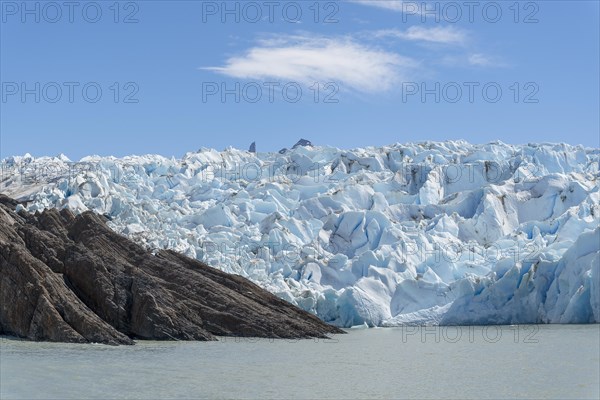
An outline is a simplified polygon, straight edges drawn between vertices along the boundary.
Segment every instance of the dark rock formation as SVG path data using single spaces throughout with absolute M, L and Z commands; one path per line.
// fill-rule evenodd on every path
M 298 147 L 305 147 L 309 146 L 311 147 L 314 145 L 309 140 L 303 139 L 302 138 L 292 146 L 292 149 L 296 149 Z M 285 154 L 288 150 L 287 148 L 283 148 L 278 151 L 280 155 L 281 154 Z
M 214 340 L 216 336 L 235 336 L 289 338 L 323 337 L 341 331 L 260 288 L 242 277 L 225 273 L 171 251 L 163 251 L 153 255 L 140 246 L 110 230 L 105 224 L 105 217 L 89 212 L 76 216 L 66 210 L 59 211 L 52 209 L 37 214 L 15 213 L 13 200 L 0 195 L 0 334 L 8 334 L 33 340 L 119 344 L 132 344 L 132 339 L 181 340 Z
M 249 152 L 254 153 L 256 153 L 256 142 L 252 142 L 249 148 Z
M 309 140 L 303 139 L 301 139 L 291 148 L 294 149 L 300 146 L 301 146 L 305 147 L 310 146 L 312 147 L 313 145 Z

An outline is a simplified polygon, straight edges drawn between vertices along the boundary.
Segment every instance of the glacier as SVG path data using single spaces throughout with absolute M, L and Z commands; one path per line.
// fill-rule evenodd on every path
M 221 151 L 204 148 L 177 158 L 149 155 L 118 157 L 89 156 L 73 163 L 64 155 L 53 157 L 12 156 L 1 160 L 0 191 L 23 202 L 18 208 L 32 213 L 49 207 L 68 208 L 77 213 L 91 210 L 108 216 L 110 228 L 152 249 L 172 249 L 226 271 L 244 276 L 266 289 L 333 324 L 344 327 L 359 325 L 378 326 L 453 324 L 600 323 L 600 202 L 599 181 L 600 149 L 551 143 L 511 145 L 500 142 L 476 145 L 461 141 L 410 143 L 348 150 L 308 145 L 271 153 L 258 153 L 231 148 Z

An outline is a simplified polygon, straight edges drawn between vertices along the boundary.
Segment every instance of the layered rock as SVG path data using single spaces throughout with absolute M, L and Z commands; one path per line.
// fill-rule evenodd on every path
M 70 211 L 50 209 L 37 214 L 15 213 L 15 201 L 0 194 L 0 334 L 8 334 L 33 340 L 119 344 L 132 344 L 134 339 L 177 340 L 214 340 L 216 336 L 234 336 L 292 338 L 325 337 L 340 330 L 324 323 L 316 317 L 269 293 L 242 277 L 225 273 L 171 251 L 163 251 L 153 254 L 137 244 L 106 228 L 104 217 L 88 211 L 75 217 Z

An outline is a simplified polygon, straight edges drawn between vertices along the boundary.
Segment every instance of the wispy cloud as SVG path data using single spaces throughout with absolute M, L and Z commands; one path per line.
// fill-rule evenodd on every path
M 375 37 L 393 37 L 405 40 L 447 44 L 464 44 L 467 39 L 467 33 L 460 29 L 450 26 L 438 26 L 430 28 L 419 26 L 411 26 L 406 30 L 390 29 L 375 31 Z
M 489 67 L 493 66 L 500 67 L 505 65 L 494 57 L 480 53 L 477 53 L 468 55 L 468 63 L 474 66 Z
M 304 36 L 290 36 L 276 39 L 263 40 L 242 55 L 228 58 L 223 66 L 203 68 L 232 77 L 243 79 L 274 79 L 299 82 L 310 85 L 315 82 L 334 82 L 343 87 L 363 92 L 378 92 L 390 89 L 397 82 L 406 78 L 419 65 L 413 59 L 358 43 L 353 39 L 346 37 L 335 38 Z
M 481 53 L 471 53 L 467 54 L 449 56 L 445 56 L 440 60 L 440 64 L 449 67 L 475 67 L 498 68 L 510 67 L 507 63 L 500 58 L 493 55 Z
M 403 11 L 403 3 L 411 3 L 404 5 L 404 11 L 409 11 L 413 12 L 417 11 L 419 7 L 417 2 L 413 1 L 393 0 L 351 0 L 352 2 L 375 7 L 396 11 L 401 12 Z

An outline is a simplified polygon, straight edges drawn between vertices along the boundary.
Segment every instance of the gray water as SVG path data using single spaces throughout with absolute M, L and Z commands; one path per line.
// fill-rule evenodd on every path
M 328 340 L 278 340 L 228 339 L 217 342 L 140 342 L 133 346 L 76 345 L 72 344 L 34 343 L 5 338 L 0 338 L 0 395 L 2 399 L 27 399 L 216 398 L 600 398 L 600 325 L 551 325 L 542 326 L 356 329 Z

